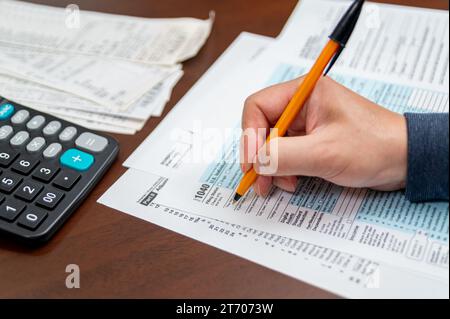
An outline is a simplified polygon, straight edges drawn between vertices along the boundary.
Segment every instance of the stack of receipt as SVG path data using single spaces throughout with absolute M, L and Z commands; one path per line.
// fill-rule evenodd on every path
M 179 63 L 196 55 L 210 34 L 212 19 L 203 20 L 191 18 L 161 19 L 149 19 L 83 11 L 72 5 L 66 8 L 59 8 L 7 0 L 0 0 L 0 96 L 71 121 L 91 129 L 126 134 L 132 134 L 141 129 L 151 116 L 160 116 L 173 88 L 184 73 Z

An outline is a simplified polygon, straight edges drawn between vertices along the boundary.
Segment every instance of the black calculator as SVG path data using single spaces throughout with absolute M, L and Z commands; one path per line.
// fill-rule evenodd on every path
M 0 97 L 0 233 L 11 236 L 29 243 L 46 242 L 81 203 L 111 165 L 118 154 L 119 146 L 114 139 L 50 115 L 26 107 Z

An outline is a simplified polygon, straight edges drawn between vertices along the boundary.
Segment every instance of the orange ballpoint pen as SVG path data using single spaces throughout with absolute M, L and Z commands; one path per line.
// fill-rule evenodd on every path
M 288 104 L 271 132 L 267 138 L 266 143 L 276 137 L 284 136 L 292 123 L 313 91 L 316 84 L 322 75 L 326 75 L 339 56 L 346 44 L 356 24 L 361 12 L 364 0 L 355 0 L 341 19 L 329 38 L 330 39 L 320 54 L 316 61 Z M 257 174 L 254 168 L 252 168 L 245 173 L 238 186 L 234 197 L 234 201 L 238 201 L 248 190 L 257 179 Z

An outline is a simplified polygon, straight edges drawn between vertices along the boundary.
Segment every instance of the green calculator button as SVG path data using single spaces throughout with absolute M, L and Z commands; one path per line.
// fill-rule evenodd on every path
M 13 105 L 9 103 L 4 104 L 0 105 L 0 120 L 5 120 L 12 116 L 13 112 L 14 114 L 15 109 Z
M 94 162 L 94 156 L 74 148 L 72 148 L 63 153 L 63 154 L 60 158 L 60 164 L 67 167 L 78 171 L 86 171 L 91 167 Z

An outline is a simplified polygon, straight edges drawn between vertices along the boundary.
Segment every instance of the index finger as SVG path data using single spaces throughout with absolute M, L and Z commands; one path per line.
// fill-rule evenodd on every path
M 242 125 L 243 133 L 241 139 L 240 159 L 243 172 L 245 172 L 251 168 L 258 150 L 262 147 L 270 128 L 274 126 L 299 86 L 304 77 L 301 77 L 290 81 L 274 85 L 267 88 L 263 89 L 248 97 L 245 102 L 242 118 Z M 298 126 L 302 125 L 300 122 L 293 125 Z

